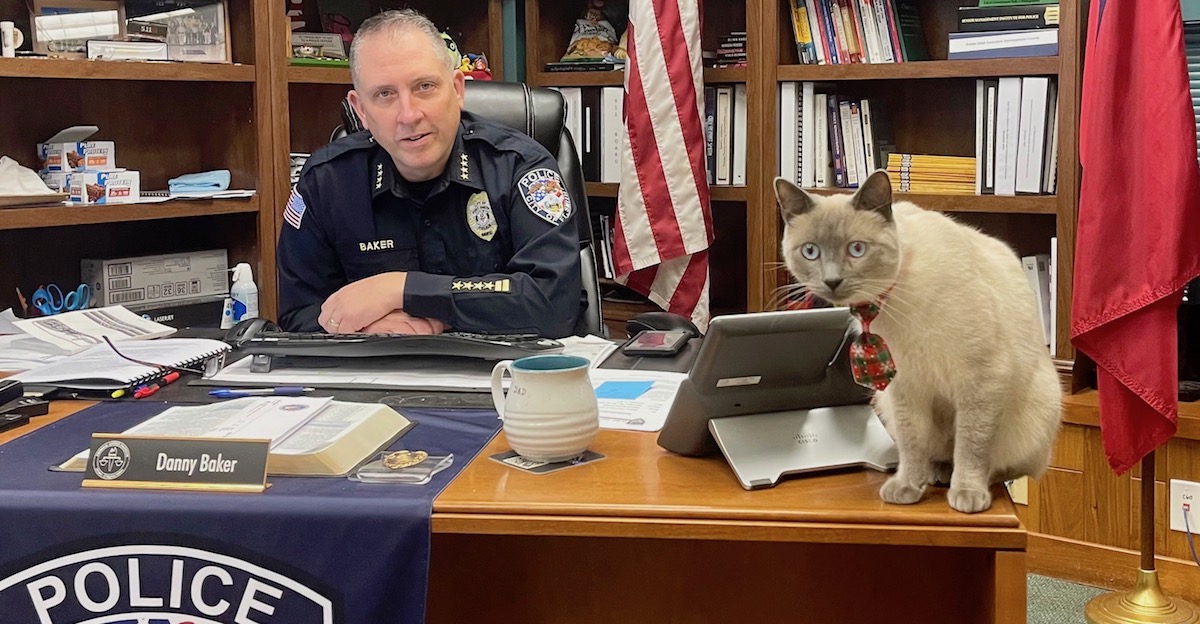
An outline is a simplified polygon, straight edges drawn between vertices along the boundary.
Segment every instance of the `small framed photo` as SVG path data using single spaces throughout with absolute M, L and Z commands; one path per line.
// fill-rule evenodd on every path
M 224 0 L 189 0 L 161 1 L 129 0 L 126 5 L 130 20 L 145 30 L 147 24 L 165 26 L 165 39 L 169 59 L 176 61 L 216 63 L 232 63 L 228 8 Z
M 31 0 L 30 6 L 31 14 L 30 20 L 33 33 L 33 52 L 61 58 L 87 58 L 87 40 L 115 40 L 124 37 L 125 7 L 121 0 Z

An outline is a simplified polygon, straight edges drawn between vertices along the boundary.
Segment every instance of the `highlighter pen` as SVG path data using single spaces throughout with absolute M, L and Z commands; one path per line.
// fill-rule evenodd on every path
M 133 396 L 136 399 L 144 398 L 152 395 L 157 392 L 161 387 L 157 384 L 150 384 L 136 390 Z
M 273 388 L 263 388 L 251 389 L 223 388 L 215 390 L 209 392 L 209 395 L 219 398 L 239 398 L 255 396 L 298 396 L 316 389 L 309 387 L 287 386 L 281 386 Z

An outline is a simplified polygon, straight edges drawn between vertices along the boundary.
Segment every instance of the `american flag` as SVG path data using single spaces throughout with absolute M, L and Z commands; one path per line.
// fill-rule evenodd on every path
M 285 207 L 283 214 L 284 220 L 298 230 L 301 226 L 303 215 L 306 209 L 306 206 L 302 197 L 297 190 L 293 190 Z
M 624 108 L 625 132 L 622 138 L 621 176 L 613 257 L 619 281 L 645 295 L 662 308 L 688 317 L 703 330 L 709 319 L 709 274 L 708 249 L 714 237 L 705 167 L 705 139 L 703 125 L 703 82 L 701 44 L 701 11 L 698 0 L 630 0 Z

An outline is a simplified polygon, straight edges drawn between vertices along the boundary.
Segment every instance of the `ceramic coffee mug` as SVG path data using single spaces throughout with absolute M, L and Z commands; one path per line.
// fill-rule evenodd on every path
M 498 362 L 492 371 L 491 386 L 494 405 L 503 420 L 503 430 L 513 450 L 526 459 L 548 462 L 565 461 L 581 455 L 593 441 L 599 427 L 598 408 L 594 390 L 588 376 L 589 360 L 577 356 L 548 354 Z M 506 398 L 501 381 L 506 371 L 511 373 L 512 381 Z
M 11 58 L 15 56 L 15 50 L 24 44 L 23 34 L 20 30 L 15 28 L 14 22 L 8 21 L 0 21 L 0 56 Z

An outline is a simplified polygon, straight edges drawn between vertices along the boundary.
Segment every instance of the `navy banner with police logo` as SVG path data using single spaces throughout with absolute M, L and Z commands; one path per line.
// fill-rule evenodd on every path
M 427 486 L 356 483 L 343 478 L 270 478 L 272 488 L 260 495 L 82 489 L 80 473 L 48 472 L 47 465 L 60 462 L 87 446 L 93 431 L 120 432 L 167 407 L 163 404 L 109 403 L 95 406 L 0 447 L 0 624 L 167 624 L 227 622 L 242 624 L 361 624 L 422 622 L 424 615 L 430 545 L 430 516 L 433 499 L 499 429 L 495 413 L 487 410 L 403 410 L 418 424 L 394 446 L 456 456 L 455 465 L 434 476 Z

